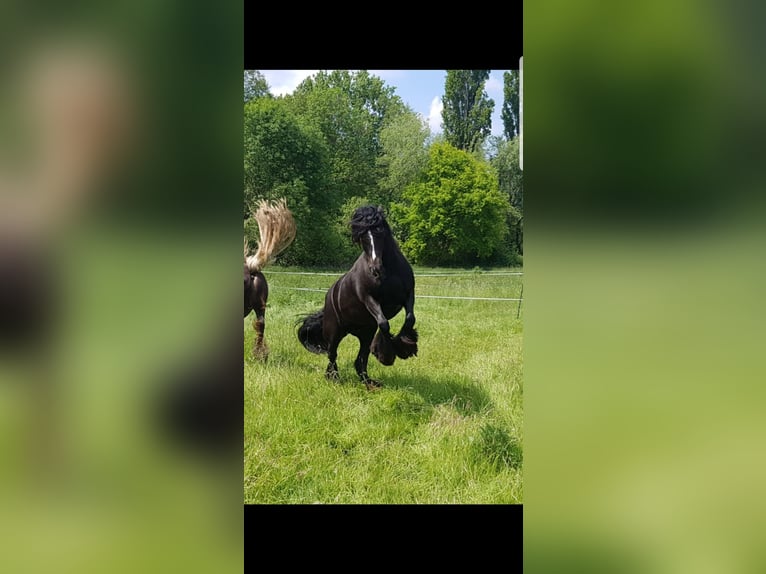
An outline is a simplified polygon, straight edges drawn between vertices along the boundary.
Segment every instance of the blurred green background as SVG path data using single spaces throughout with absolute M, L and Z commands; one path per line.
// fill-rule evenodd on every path
M 46 308 L 41 329 L 20 342 L 4 318 L 0 364 L 0 570 L 6 572 L 216 572 L 243 571 L 242 433 L 226 456 L 201 452 L 188 442 L 170 440 L 160 403 L 186 383 L 185 377 L 216 364 L 227 350 L 234 348 L 236 383 L 241 388 L 241 294 L 238 275 L 241 264 L 243 4 L 135 1 L 99 2 L 5 2 L 0 10 L 0 260 L 5 288 L 31 263 L 37 306 Z M 23 297 L 26 289 L 3 289 L 3 311 L 14 311 L 14 297 Z M 212 385 L 230 382 L 210 377 Z
M 766 286 L 762 143 L 764 133 L 763 6 L 752 2 L 655 1 L 627 4 L 553 2 L 525 4 L 524 90 L 525 266 L 525 568 L 532 572 L 760 572 L 766 565 L 761 535 L 765 523 L 763 442 L 764 424 L 763 292 Z

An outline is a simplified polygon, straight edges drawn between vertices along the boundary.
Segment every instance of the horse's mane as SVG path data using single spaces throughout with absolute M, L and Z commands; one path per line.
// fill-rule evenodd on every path
M 375 233 L 387 233 L 390 235 L 391 231 L 381 207 L 377 207 L 369 205 L 357 208 L 354 213 L 350 222 L 352 241 L 358 244 L 362 235 L 368 231 Z
M 286 200 L 283 198 L 276 201 L 261 200 L 256 211 L 251 214 L 258 223 L 260 237 L 256 254 L 248 257 L 248 249 L 247 240 L 245 239 L 244 249 L 245 265 L 251 273 L 259 271 L 292 243 L 296 235 L 296 225 L 291 211 L 287 208 Z

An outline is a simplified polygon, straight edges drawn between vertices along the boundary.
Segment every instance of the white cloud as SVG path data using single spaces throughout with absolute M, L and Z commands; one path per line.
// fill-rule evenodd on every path
M 299 84 L 308 77 L 315 74 L 320 70 L 260 70 L 269 84 L 272 95 L 276 96 L 280 96 L 292 93 Z
M 427 120 L 432 134 L 441 133 L 442 129 L 441 129 L 443 105 L 441 97 L 434 97 L 432 100 Z

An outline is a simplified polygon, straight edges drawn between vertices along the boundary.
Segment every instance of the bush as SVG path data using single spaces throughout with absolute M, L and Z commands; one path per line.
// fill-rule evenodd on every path
M 402 201 L 392 206 L 392 212 L 403 237 L 402 248 L 414 262 L 426 265 L 469 265 L 491 262 L 498 254 L 507 233 L 507 217 L 511 208 L 507 197 L 499 192 L 496 174 L 489 165 L 471 154 L 457 149 L 447 143 L 435 143 L 431 147 L 423 181 L 407 186 L 402 195 Z

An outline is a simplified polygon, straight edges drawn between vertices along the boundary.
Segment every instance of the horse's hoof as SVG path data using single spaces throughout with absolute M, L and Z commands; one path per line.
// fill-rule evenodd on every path
M 254 358 L 261 361 L 266 362 L 268 358 L 269 354 L 269 349 L 264 346 L 255 346 L 252 353 Z
M 414 337 L 397 335 L 392 341 L 392 345 L 395 350 L 395 355 L 402 359 L 406 359 L 417 355 L 418 351 L 417 338 L 417 334 L 415 333 Z
M 379 381 L 371 379 L 368 379 L 364 381 L 364 382 L 368 391 L 375 391 L 381 389 L 384 385 Z
M 338 382 L 340 377 L 338 371 L 329 371 L 325 373 L 325 376 L 328 381 L 329 380 L 333 381 Z
M 390 366 L 394 364 L 396 357 L 396 352 L 393 341 L 389 334 L 383 335 L 379 330 L 375 336 L 371 345 L 371 352 L 380 363 L 386 366 Z

